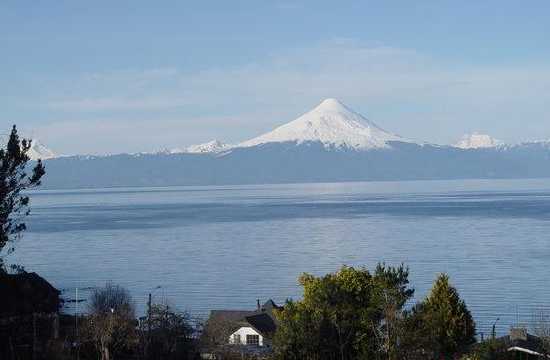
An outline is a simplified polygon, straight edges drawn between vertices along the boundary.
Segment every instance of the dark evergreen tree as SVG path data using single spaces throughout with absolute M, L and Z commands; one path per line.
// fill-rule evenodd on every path
M 20 140 L 15 124 L 11 131 L 10 136 L 5 148 L 0 150 L 0 252 L 9 253 L 13 251 L 14 242 L 26 228 L 24 218 L 30 214 L 30 200 L 28 194 L 24 192 L 39 185 L 42 177 L 45 173 L 45 168 L 39 159 L 31 170 L 29 166 L 30 159 L 28 155 L 31 145 L 31 141 L 24 139 Z M 3 269 L 3 260 L 0 256 L 0 268 Z
M 475 343 L 475 324 L 470 312 L 465 303 L 460 297 L 457 289 L 452 286 L 449 281 L 449 277 L 445 274 L 440 274 L 436 280 L 428 297 L 420 304 L 416 307 L 416 316 L 419 316 L 422 324 L 424 328 L 421 332 L 427 336 L 427 347 L 426 352 L 433 354 L 433 359 L 450 359 L 459 354 L 467 350 L 469 346 Z

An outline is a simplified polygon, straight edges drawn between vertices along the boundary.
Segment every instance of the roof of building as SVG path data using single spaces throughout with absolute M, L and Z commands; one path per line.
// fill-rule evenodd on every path
M 261 307 L 263 311 L 268 311 L 266 312 L 272 313 L 272 310 L 277 309 L 275 310 L 279 310 L 283 308 L 282 306 L 278 306 L 272 299 L 270 299 L 264 303 L 262 307 Z
M 215 318 L 220 320 L 231 321 L 244 321 L 246 317 L 258 314 L 266 313 L 270 316 L 273 316 L 273 309 L 282 309 L 282 307 L 277 305 L 273 300 L 269 299 L 265 303 L 254 310 L 211 310 L 210 315 L 210 319 Z
M 29 273 L 9 274 L 0 272 L 0 292 L 3 296 L 0 296 L 0 317 L 24 315 L 35 313 L 50 313 L 57 312 L 61 304 L 59 296 L 60 292 L 44 279 L 35 273 Z
M 234 310 L 212 310 L 210 314 L 210 319 L 221 320 L 221 321 L 240 322 L 244 321 L 246 317 L 254 315 L 259 313 L 256 311 Z
M 270 299 L 255 310 L 212 310 L 210 314 L 209 322 L 217 323 L 222 322 L 229 323 L 234 330 L 234 331 L 244 326 L 251 326 L 264 336 L 269 337 L 276 329 L 276 321 L 272 311 L 275 309 L 281 309 L 283 308 L 277 305 Z
M 526 329 L 516 328 L 512 328 L 509 335 L 504 336 L 497 339 L 498 341 L 503 343 L 509 351 L 517 351 L 526 353 L 534 355 L 541 355 L 540 353 L 543 346 L 543 342 L 541 338 L 527 333 Z
M 272 317 L 265 313 L 262 313 L 246 317 L 246 321 L 256 330 L 265 337 L 270 337 L 276 330 L 276 324 Z

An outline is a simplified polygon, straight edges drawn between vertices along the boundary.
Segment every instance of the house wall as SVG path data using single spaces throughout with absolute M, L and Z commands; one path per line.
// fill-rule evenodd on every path
M 254 328 L 250 327 L 242 327 L 235 331 L 229 338 L 229 343 L 232 344 L 237 344 L 235 341 L 235 335 L 240 335 L 241 345 L 246 345 L 246 335 L 258 335 L 259 337 L 259 346 L 264 346 L 264 340 L 262 335 L 257 332 Z

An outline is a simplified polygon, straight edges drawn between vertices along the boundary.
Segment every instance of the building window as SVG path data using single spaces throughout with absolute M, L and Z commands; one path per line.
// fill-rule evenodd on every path
M 241 335 L 239 334 L 234 334 L 233 337 L 233 343 L 236 344 L 241 344 Z
M 259 335 L 246 335 L 246 344 L 249 345 L 259 345 Z

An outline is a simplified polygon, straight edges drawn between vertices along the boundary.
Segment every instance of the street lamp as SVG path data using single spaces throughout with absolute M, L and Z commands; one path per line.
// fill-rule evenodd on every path
M 161 285 L 157 285 L 156 287 L 151 290 L 150 291 L 148 295 L 148 301 L 147 305 L 148 309 L 147 310 L 148 316 L 150 319 L 151 313 L 152 299 L 152 295 L 158 290 L 162 288 L 162 286 Z
M 150 289 L 148 295 L 149 297 L 148 302 L 148 306 L 150 306 L 152 299 L 152 295 L 154 295 L 155 294 L 157 290 L 161 289 L 163 287 L 160 285 L 158 285 L 153 288 Z
M 497 317 L 492 326 L 492 338 L 495 339 L 496 337 L 496 324 L 500 319 L 501 318 Z
M 151 330 L 152 326 L 151 322 L 152 310 L 151 308 L 152 304 L 152 294 L 157 290 L 162 288 L 162 286 L 161 285 L 157 285 L 153 290 L 149 292 L 147 307 L 148 305 L 147 314 L 147 342 L 145 351 L 146 353 L 148 352 L 148 348 L 151 340 Z

